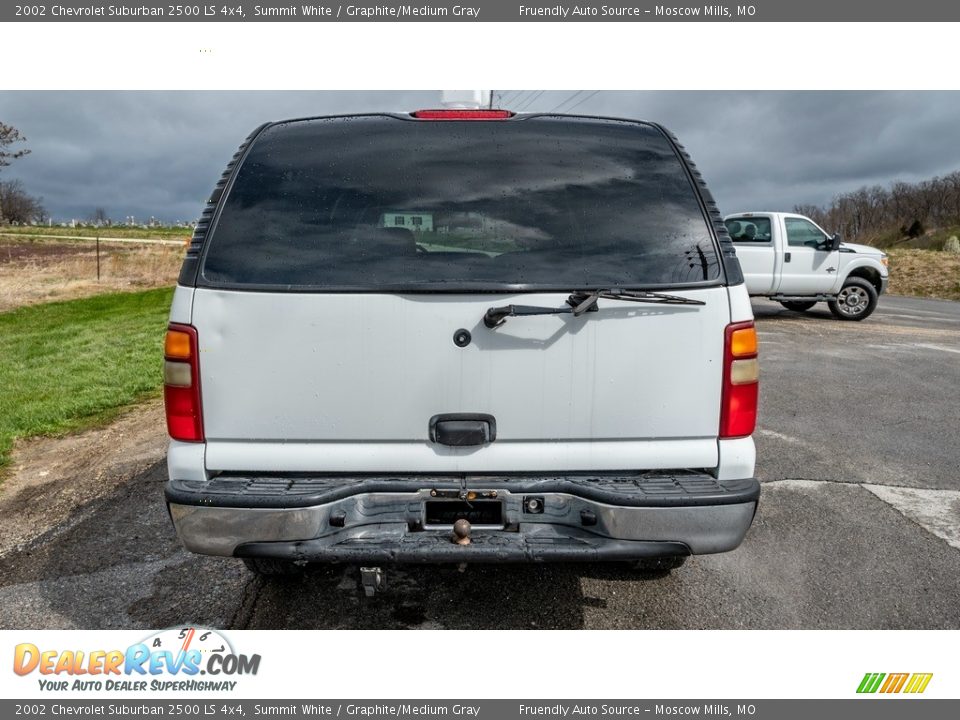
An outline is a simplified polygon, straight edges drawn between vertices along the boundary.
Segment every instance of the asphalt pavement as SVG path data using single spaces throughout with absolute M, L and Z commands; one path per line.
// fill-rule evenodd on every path
M 673 573 L 645 577 L 616 566 L 552 565 L 533 566 L 403 567 L 387 569 L 387 589 L 373 598 L 364 597 L 356 566 L 322 568 L 292 581 L 266 581 L 248 572 L 238 560 L 193 556 L 180 548 L 163 507 L 163 426 L 150 427 L 151 439 L 138 455 L 97 469 L 97 490 L 82 494 L 51 521 L 0 548 L 0 628 L 161 628 L 187 623 L 230 628 L 960 628 L 960 336 L 960 303 L 884 296 L 875 315 L 860 324 L 833 320 L 823 305 L 799 314 L 762 300 L 754 305 L 760 335 L 762 376 L 757 471 L 763 485 L 759 512 L 743 546 L 729 554 L 695 557 Z M 39 490 L 5 487 L 4 513 L 48 501 Z M 61 491 L 80 476 L 57 478 Z

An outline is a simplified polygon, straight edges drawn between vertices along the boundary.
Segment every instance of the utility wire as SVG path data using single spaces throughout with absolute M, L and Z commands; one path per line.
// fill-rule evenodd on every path
M 517 97 L 513 98 L 511 102 L 514 106 L 515 110 L 519 111 L 520 105 L 524 103 L 529 100 L 532 95 L 534 91 L 522 91 Z
M 520 94 L 520 97 L 514 98 L 513 103 L 514 111 L 519 112 L 524 109 L 538 92 L 535 90 L 530 90 Z
M 496 106 L 503 109 L 508 102 L 513 105 L 513 111 L 518 112 L 533 108 L 547 90 L 530 91 L 518 90 L 500 92 L 496 97 Z M 599 90 L 592 91 L 580 90 L 570 94 L 551 109 L 543 112 L 553 113 L 566 106 L 565 112 L 570 112 L 603 91 Z M 493 95 L 491 95 L 491 103 L 493 100 Z
M 503 91 L 500 95 L 498 100 L 500 109 L 504 104 L 509 97 L 509 96 L 513 95 L 517 93 L 517 91 Z
M 577 91 L 569 96 L 549 111 L 550 112 L 557 112 L 560 108 L 573 100 L 582 93 L 587 91 Z
M 510 98 L 510 103 L 515 106 L 530 97 L 530 90 L 520 90 L 514 97 Z
M 560 109 L 565 105 L 573 100 L 579 95 L 581 91 L 577 91 L 569 95 L 558 104 L 553 107 L 549 112 L 554 112 Z
M 571 111 L 588 100 L 596 95 L 602 91 L 596 90 L 591 93 L 573 105 L 567 108 L 566 113 Z
M 535 93 L 522 107 L 518 107 L 517 111 L 523 110 L 531 106 L 540 96 L 544 94 L 545 90 L 540 90 Z

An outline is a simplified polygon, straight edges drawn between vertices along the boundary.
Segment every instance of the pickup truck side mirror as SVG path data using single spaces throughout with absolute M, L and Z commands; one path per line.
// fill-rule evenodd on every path
M 839 233 L 834 233 L 829 240 L 828 244 L 830 251 L 834 251 L 838 250 L 841 243 L 841 237 Z

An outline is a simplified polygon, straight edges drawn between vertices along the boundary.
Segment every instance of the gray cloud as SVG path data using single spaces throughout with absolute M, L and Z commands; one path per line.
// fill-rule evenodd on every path
M 960 92 L 788 92 L 688 91 L 680 92 L 602 92 L 590 97 L 584 92 L 559 110 L 656 120 L 676 133 L 698 163 L 724 212 L 752 209 L 789 209 L 800 203 L 826 203 L 836 194 L 870 184 L 886 185 L 896 180 L 915 181 L 960 169 Z M 101 205 L 115 218 L 156 216 L 164 220 L 195 219 L 222 169 L 243 137 L 261 122 L 301 116 L 385 110 L 408 110 L 438 105 L 437 92 L 130 92 L 0 92 L 0 120 L 15 125 L 27 136 L 32 153 L 0 173 L 2 179 L 20 178 L 31 193 L 42 196 L 54 218 L 84 218 Z M 572 91 L 548 91 L 536 98 L 525 111 L 550 111 L 572 96 Z M 521 106 L 533 95 L 512 92 L 505 106 Z

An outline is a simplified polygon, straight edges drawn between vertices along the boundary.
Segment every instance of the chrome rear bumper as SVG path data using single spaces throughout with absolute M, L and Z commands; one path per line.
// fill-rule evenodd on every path
M 708 475 L 687 474 L 675 476 L 472 477 L 460 479 L 424 477 L 387 478 L 219 477 L 208 482 L 172 481 L 165 488 L 169 510 L 180 539 L 189 551 L 211 555 L 272 557 L 306 561 L 347 562 L 507 562 L 641 559 L 650 556 L 713 553 L 731 550 L 740 544 L 752 521 L 760 494 L 757 480 L 718 481 Z M 452 543 L 450 529 L 425 524 L 424 504 L 445 497 L 470 496 L 502 502 L 502 526 L 473 529 L 469 546 Z M 541 512 L 529 512 L 528 499 L 540 499 Z

